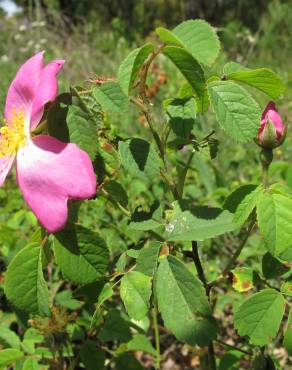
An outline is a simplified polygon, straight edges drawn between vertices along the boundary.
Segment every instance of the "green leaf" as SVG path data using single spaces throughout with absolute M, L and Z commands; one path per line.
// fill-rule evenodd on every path
M 129 95 L 133 85 L 138 76 L 139 71 L 145 61 L 149 55 L 153 50 L 153 44 L 147 44 L 143 46 L 132 51 L 125 59 L 122 63 L 119 68 L 118 75 L 118 80 L 122 89 L 126 95 Z
M 4 326 L 0 326 L 0 346 L 4 348 L 11 348 L 20 349 L 20 340 L 16 333 L 8 328 Z
M 208 91 L 207 88 L 207 84 L 204 88 L 203 93 L 201 96 L 197 96 L 193 90 L 192 86 L 187 82 L 185 82 L 181 87 L 178 94 L 179 98 L 184 99 L 194 97 L 196 102 L 197 112 L 200 113 L 205 113 L 208 109 L 210 104 Z M 213 76 L 214 77 L 210 77 L 207 81 L 207 83 L 212 80 L 213 81 L 215 77 Z M 216 79 L 218 79 L 217 76 Z
M 249 93 L 240 86 L 230 81 L 215 81 L 208 84 L 208 89 L 212 106 L 218 121 L 221 126 L 226 132 L 230 136 L 237 141 L 244 142 L 252 141 L 256 136 L 260 126 L 261 110 L 257 102 L 251 97 Z
M 32 358 L 27 358 L 24 363 L 22 369 L 23 370 L 43 370 L 43 369 L 42 365 L 39 365 L 37 360 Z
M 232 276 L 232 285 L 235 290 L 241 293 L 249 290 L 253 288 L 253 270 L 250 268 L 241 267 L 231 270 Z
M 231 61 L 231 62 L 226 63 L 223 68 L 223 72 L 225 76 L 230 74 L 231 73 L 240 71 L 244 70 L 248 70 L 249 69 L 239 63 Z
M 179 39 L 173 34 L 173 32 L 163 27 L 159 27 L 155 30 L 161 41 L 162 41 L 166 44 L 169 44 L 178 46 L 183 47 L 183 45 Z
M 96 302 L 99 295 L 103 289 L 105 284 L 104 285 L 104 281 L 100 280 L 100 281 L 95 282 L 84 285 L 79 287 L 72 292 L 72 296 L 78 300 L 81 301 L 88 303 L 94 303 Z
M 0 350 L 0 366 L 1 368 L 7 366 L 9 366 L 16 362 L 18 360 L 23 358 L 24 357 L 24 353 L 16 349 L 3 349 L 5 350 Z
M 29 354 L 34 354 L 36 350 L 36 344 L 44 342 L 44 336 L 40 334 L 40 332 L 33 328 L 30 328 L 25 331 L 25 332 L 23 340 L 21 344 L 22 347 L 25 352 Z
M 144 318 L 149 310 L 150 304 L 149 303 L 152 291 L 151 288 L 151 278 L 138 271 L 132 271 L 123 276 L 121 281 L 121 285 L 120 294 L 129 315 L 136 320 L 140 320 Z
M 123 342 L 128 342 L 131 338 L 130 327 L 129 323 L 126 319 L 121 316 L 121 312 L 115 309 L 110 310 L 105 318 L 105 322 L 98 336 L 101 341 L 106 342 L 116 341 L 117 340 Z
M 289 356 L 292 356 L 292 309 L 290 309 L 287 323 L 286 328 L 284 335 L 284 339 L 283 344 L 286 349 L 288 352 Z
M 228 210 L 233 213 L 234 213 L 234 217 L 233 222 L 240 226 L 243 225 L 250 215 L 256 206 L 258 198 L 263 191 L 262 185 L 258 186 L 254 185 L 244 185 L 239 188 L 229 195 L 224 204 L 223 208 Z
M 49 293 L 43 275 L 41 257 L 41 249 L 39 243 L 32 243 L 23 248 L 12 260 L 8 267 L 5 279 L 5 293 L 8 299 L 18 308 L 30 313 L 46 316 L 50 314 L 49 305 Z
M 127 344 L 127 350 L 130 351 L 140 351 L 144 352 L 149 353 L 153 356 L 156 357 L 156 351 L 153 346 L 151 342 L 145 335 L 141 334 L 136 334 Z
M 241 70 L 232 72 L 227 75 L 228 79 L 237 81 L 242 82 L 259 90 L 270 96 L 271 98 L 276 99 L 283 93 L 285 89 L 285 85 L 278 75 L 270 69 L 266 68 L 259 68 L 261 69 L 249 70 Z
M 148 178 L 153 179 L 160 175 L 160 160 L 158 155 L 150 143 L 141 139 L 135 138 L 124 142 L 120 141 L 119 144 L 119 151 L 121 159 L 122 164 L 126 171 L 128 171 L 131 175 L 139 177 L 142 179 Z
M 134 355 L 127 353 L 123 353 L 122 355 L 118 356 L 115 360 L 115 369 L 118 370 L 126 370 L 124 369 L 131 370 L 144 370 L 144 368 L 140 363 L 135 357 Z
M 257 345 L 262 346 L 270 343 L 277 334 L 284 313 L 285 305 L 285 301 L 281 293 L 273 289 L 265 289 L 260 292 L 253 295 L 244 301 L 239 307 L 234 316 L 234 323 L 235 327 L 238 331 L 239 335 L 243 336 L 247 335 L 249 338 L 251 343 Z
M 94 341 L 93 341 L 88 340 L 84 342 L 80 348 L 80 357 L 82 362 L 85 366 L 85 370 L 101 370 L 105 369 L 104 362 L 105 364 L 105 353 L 100 349 L 99 349 Z
M 93 95 L 97 101 L 101 104 L 104 109 L 110 112 L 123 113 L 127 109 L 128 105 L 128 99 L 118 83 L 113 81 L 109 81 L 103 83 L 97 87 L 93 90 Z
M 170 219 L 166 227 L 166 235 L 169 241 L 190 241 L 194 240 L 201 241 L 232 231 L 237 227 L 233 222 L 233 216 L 229 211 L 216 208 L 211 208 L 203 206 L 201 207 L 195 207 L 188 210 L 183 209 L 175 211 L 173 215 Z
M 168 103 L 167 108 L 167 112 L 169 119 L 169 124 L 173 132 L 178 136 L 184 138 L 189 138 L 189 135 L 194 125 L 197 112 L 197 108 L 195 99 L 193 98 L 180 99 L 176 98 L 178 99 L 173 99 Z
M 57 304 L 65 307 L 71 310 L 76 310 L 82 307 L 82 304 L 78 301 L 77 300 L 72 298 L 72 294 L 71 290 L 64 290 L 62 291 L 57 293 L 55 299 Z
M 238 370 L 240 366 L 240 360 L 243 356 L 243 353 L 240 352 L 235 350 L 231 350 L 226 353 L 221 357 L 219 366 L 219 370 Z
M 159 256 L 160 250 L 162 246 L 162 243 L 158 242 L 150 242 L 149 245 L 144 246 L 140 251 L 139 255 L 137 259 L 137 265 L 135 271 L 141 272 L 142 273 L 148 276 L 153 277 L 157 269 L 158 258 Z
M 171 330 L 178 339 L 186 342 L 191 345 L 197 345 L 204 346 L 208 344 L 211 340 L 215 339 L 217 332 L 217 326 L 215 321 L 212 317 L 212 313 L 203 287 L 201 283 L 188 269 L 183 263 L 173 256 L 169 256 L 163 259 L 158 268 L 156 278 L 156 290 L 158 303 L 158 307 L 161 313 L 166 327 Z
M 106 283 L 103 288 L 99 296 L 98 297 L 98 306 L 100 306 L 107 300 L 113 296 L 114 292 L 110 283 Z
M 265 277 L 265 278 L 270 279 L 275 278 L 284 274 L 290 270 L 290 264 L 284 263 L 279 260 L 273 256 L 268 252 L 263 256 L 262 263 L 262 271 Z
M 129 223 L 129 228 L 136 230 L 140 230 L 144 231 L 148 230 L 152 230 L 156 229 L 162 225 L 162 208 L 160 204 L 156 200 L 151 206 L 149 211 L 147 212 L 139 209 L 139 207 L 136 209 L 132 215 L 130 225 Z
M 116 270 L 117 272 L 122 274 L 124 273 L 128 262 L 127 253 L 125 252 L 123 252 L 120 256 L 117 262 L 116 263 Z
M 103 304 L 103 303 L 109 299 L 114 295 L 114 291 L 112 287 L 112 284 L 108 283 L 105 283 L 98 297 L 96 308 L 92 317 L 90 327 L 93 328 L 100 314 L 100 308 Z
M 205 89 L 205 81 L 204 72 L 201 66 L 191 54 L 184 49 L 179 47 L 172 46 L 168 46 L 162 49 L 163 54 L 167 56 L 175 65 L 180 71 L 189 83 L 198 97 L 203 97 Z
M 210 66 L 214 62 L 218 55 L 220 50 L 220 43 L 217 35 L 213 27 L 212 27 L 206 22 L 202 20 L 188 20 L 183 22 L 173 29 L 173 33 L 175 36 L 188 51 L 201 63 Z
M 125 190 L 122 186 L 121 184 L 114 180 L 111 181 L 107 183 L 105 183 L 104 188 L 109 194 L 110 198 L 111 198 L 116 202 L 120 203 L 123 207 L 126 207 L 128 203 L 128 198 L 127 194 Z
M 260 196 L 257 207 L 257 212 L 259 227 L 265 241 L 267 248 L 271 254 L 276 256 L 281 254 L 287 249 L 292 246 L 292 230 L 291 226 L 292 220 L 292 199 L 281 194 L 265 192 Z
M 239 205 L 243 202 L 246 197 L 247 196 L 257 188 L 257 186 L 252 184 L 248 184 L 239 187 L 226 197 L 223 207 L 225 209 L 232 213 L 235 213 Z
M 54 243 L 54 250 L 57 264 L 59 265 L 64 277 L 73 282 L 79 284 L 87 284 L 98 280 L 103 277 L 107 270 L 109 259 L 109 251 L 103 239 L 96 233 L 82 226 L 77 225 L 73 228 L 72 224 L 62 231 L 55 234 Z
M 98 145 L 97 126 L 95 121 L 90 113 L 80 98 L 76 97 L 73 97 L 73 104 L 69 106 L 67 118 L 67 125 L 69 132 L 70 142 L 77 144 L 79 148 L 87 152 L 93 161 L 98 151 Z
M 85 99 L 80 97 L 80 96 L 76 90 L 72 90 L 73 97 L 69 94 L 63 94 L 58 97 L 49 111 L 47 117 L 49 133 L 51 135 L 62 141 L 74 143 L 78 145 L 83 150 L 87 152 L 93 161 L 98 151 L 98 142 L 97 129 L 100 124 L 101 119 L 96 112 L 91 110 L 87 105 Z

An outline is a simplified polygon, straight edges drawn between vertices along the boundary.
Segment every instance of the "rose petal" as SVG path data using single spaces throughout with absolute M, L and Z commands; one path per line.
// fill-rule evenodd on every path
M 85 199 L 94 196 L 96 191 L 96 179 L 91 161 L 86 153 L 80 149 L 74 144 L 65 144 L 50 136 L 40 135 L 29 141 L 26 146 L 19 150 L 17 156 L 17 174 L 18 182 L 27 203 L 33 211 L 40 222 L 49 232 L 55 232 L 61 229 L 65 226 L 67 219 L 67 199 Z
M 26 121 L 26 125 L 29 126 L 29 120 L 32 108 L 33 101 L 35 97 L 36 89 L 39 81 L 40 75 L 44 67 L 43 58 L 43 51 L 35 55 L 25 62 L 20 68 L 17 73 L 15 78 L 12 82 L 8 90 L 6 101 L 5 112 L 5 118 L 8 122 L 14 109 L 18 110 L 23 109 L 25 113 Z
M 37 126 L 41 119 L 43 114 L 45 104 L 51 101 L 54 101 L 57 95 L 58 91 L 58 84 L 56 76 L 60 71 L 62 67 L 65 62 L 64 60 L 54 60 L 44 67 L 43 71 L 41 72 L 38 84 L 36 88 L 36 92 L 35 97 L 33 101 L 31 117 L 30 121 L 30 129 L 33 130 Z
M 13 155 L 6 156 L 2 158 L 0 158 L 0 186 L 2 186 L 13 164 L 15 158 L 15 154 L 11 154 Z
M 267 123 L 268 117 L 270 120 L 273 124 L 277 132 L 281 133 L 283 132 L 285 128 L 281 117 L 277 110 L 275 103 L 271 101 L 271 102 L 268 103 L 265 109 L 262 114 L 261 126 L 263 126 Z

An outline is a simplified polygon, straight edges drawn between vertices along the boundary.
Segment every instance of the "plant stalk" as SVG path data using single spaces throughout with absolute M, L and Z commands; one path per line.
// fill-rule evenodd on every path
M 268 179 L 269 171 L 269 167 L 273 160 L 273 150 L 271 149 L 267 149 L 263 148 L 260 154 L 260 159 L 262 166 L 262 171 L 263 185 L 265 189 L 267 189 L 269 185 L 269 177 Z
M 198 250 L 198 245 L 197 241 L 192 241 L 192 256 L 198 275 L 199 278 L 203 284 L 205 288 L 208 299 L 210 302 L 210 291 L 206 277 L 204 271 L 199 255 Z M 214 348 L 213 341 L 211 341 L 208 347 L 208 352 L 207 356 L 208 362 L 208 366 L 209 370 L 216 370 L 216 361 Z
M 154 307 L 152 309 L 152 314 L 154 333 L 155 339 L 156 357 L 156 370 L 160 370 L 160 360 L 161 356 L 160 347 L 160 339 L 158 323 L 157 316 L 157 309 L 155 304 Z

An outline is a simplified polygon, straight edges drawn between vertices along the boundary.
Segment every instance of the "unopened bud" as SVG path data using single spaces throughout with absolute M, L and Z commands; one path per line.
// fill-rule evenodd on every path
M 261 124 L 256 141 L 262 147 L 268 149 L 273 149 L 277 147 L 282 144 L 285 138 L 286 134 L 286 125 L 283 123 L 282 119 L 277 110 L 274 102 L 269 102 L 262 115 Z

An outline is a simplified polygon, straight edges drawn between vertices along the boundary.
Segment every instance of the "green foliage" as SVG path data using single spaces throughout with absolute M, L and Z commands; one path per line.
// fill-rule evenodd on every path
M 263 191 L 263 186 L 248 185 L 244 185 L 237 189 L 232 193 L 229 196 L 225 201 L 224 205 L 224 209 L 226 209 L 234 214 L 234 218 L 233 220 L 237 225 L 243 225 L 257 205 L 257 201 L 259 197 Z
M 153 49 L 153 44 L 147 44 L 142 47 L 134 50 L 129 54 L 119 67 L 118 76 L 119 83 L 125 94 L 129 95 L 134 83 L 138 76 L 140 69 L 150 53 Z
M 119 142 L 119 152 L 122 164 L 127 172 L 133 176 L 143 178 L 154 179 L 159 176 L 160 170 L 160 160 L 155 150 L 152 145 L 148 142 L 141 139 L 135 138 L 123 142 Z
M 101 370 L 105 369 L 104 365 L 105 359 L 105 353 L 101 350 L 96 347 L 96 343 L 94 341 L 86 340 L 80 349 L 80 355 L 82 362 L 85 366 L 86 369 L 91 370 Z
M 57 233 L 54 238 L 54 250 L 56 261 L 65 277 L 74 283 L 85 284 L 91 283 L 103 277 L 107 270 L 109 254 L 107 247 L 103 239 L 95 232 L 81 226 L 76 226 L 74 227 L 71 226 L 62 231 Z
M 99 86 L 94 89 L 93 94 L 95 98 L 102 106 L 106 111 L 111 112 L 122 113 L 126 108 L 127 110 L 128 101 L 127 97 L 123 91 L 118 83 L 113 81 L 106 81 Z
M 43 276 L 41 255 L 42 251 L 38 243 L 33 243 L 22 249 L 14 258 L 9 265 L 6 276 L 5 285 L 5 292 L 8 298 L 17 308 L 22 309 L 30 313 L 45 315 L 49 315 L 49 294 L 47 286 Z
M 167 44 L 183 47 L 192 54 L 193 57 L 203 64 L 210 65 L 214 62 L 218 55 L 220 48 L 220 42 L 213 28 L 206 22 L 202 20 L 189 20 L 182 23 L 170 31 L 162 27 L 157 28 L 156 31 L 162 41 Z
M 16 349 L 3 349 L 5 350 L 0 350 L 0 366 L 2 367 L 9 366 L 16 362 L 16 361 L 24 357 L 24 353 Z
M 99 107 L 97 107 L 97 112 L 90 107 L 85 100 L 78 94 L 77 90 L 74 90 L 73 95 L 67 94 L 62 94 L 57 98 L 49 112 L 47 117 L 48 125 L 48 130 L 51 135 L 62 141 L 69 141 L 78 145 L 79 147 L 87 152 L 93 161 L 98 151 L 98 140 L 97 129 L 101 122 L 101 112 Z
M 231 81 L 215 81 L 208 84 L 208 88 L 212 107 L 219 123 L 226 132 L 230 136 L 237 141 L 242 142 L 248 142 L 255 138 L 260 126 L 261 111 L 259 106 L 246 90 Z
M 241 70 L 232 72 L 227 74 L 227 78 L 233 80 L 237 81 L 242 82 L 255 88 L 265 93 L 271 97 L 271 98 L 276 99 L 284 92 L 285 86 L 283 82 L 278 75 L 271 70 L 266 68 L 260 68 L 262 69 L 248 70 Z
M 4 348 L 11 348 L 20 349 L 20 340 L 16 333 L 4 326 L 0 326 L 0 345 Z
M 289 355 L 291 356 L 292 352 L 292 326 L 291 328 L 292 320 L 292 315 L 291 310 L 290 308 L 288 319 L 284 336 L 283 346 L 287 349 Z
M 155 357 L 156 357 L 157 353 L 149 339 L 144 335 L 142 334 L 136 334 L 127 344 L 127 350 L 130 351 L 142 351 L 150 354 Z
M 144 246 L 140 251 L 140 252 L 137 259 L 137 266 L 135 270 L 141 272 L 146 275 L 152 277 L 153 277 L 156 272 L 157 268 L 158 260 L 159 255 L 162 244 L 158 242 L 150 242 L 149 245 Z
M 195 99 L 191 97 L 192 98 L 178 99 L 173 99 L 167 102 L 167 114 L 169 118 L 169 124 L 171 128 L 175 135 L 187 139 L 189 135 L 192 130 L 194 125 L 197 112 L 197 107 Z
M 217 57 L 219 53 L 220 47 L 220 43 L 214 29 L 206 22 L 202 20 L 189 20 L 180 24 L 174 28 L 173 33 L 187 50 L 201 63 L 206 65 L 210 65 L 214 62 Z
M 285 301 L 282 294 L 273 289 L 265 289 L 260 292 L 253 295 L 244 301 L 235 313 L 234 322 L 236 328 L 239 334 L 243 336 L 247 335 L 251 343 L 262 346 L 271 342 L 277 334 L 284 313 L 285 305 Z
M 275 193 L 265 192 L 259 197 L 257 208 L 257 213 L 260 230 L 265 240 L 266 247 L 272 255 L 278 256 L 292 246 L 292 228 L 289 226 L 292 221 L 292 200 L 290 197 Z
M 268 252 L 263 256 L 262 263 L 262 271 L 264 275 L 267 279 L 270 279 L 275 278 L 284 274 L 290 270 L 290 266 L 282 262 L 278 259 L 273 256 Z
M 0 193 L 0 262 L 3 273 L 0 277 L 0 366 L 18 369 L 80 368 L 93 369 L 133 369 L 193 366 L 208 370 L 216 365 L 221 370 L 233 370 L 243 367 L 261 369 L 292 366 L 281 345 L 291 352 L 291 316 L 281 324 L 285 305 L 291 298 L 291 181 L 289 160 L 291 156 L 289 131 L 285 145 L 274 152 L 274 160 L 269 169 L 253 140 L 258 135 L 261 113 L 269 98 L 282 98 L 278 107 L 283 119 L 289 118 L 288 96 L 282 96 L 287 81 L 289 86 L 289 68 L 283 69 L 274 54 L 273 62 L 279 75 L 268 68 L 259 67 L 275 48 L 277 43 L 269 43 L 264 53 L 258 47 L 267 36 L 277 38 L 277 27 L 271 32 L 277 18 L 283 32 L 289 34 L 289 24 L 276 3 L 268 9 L 270 23 L 254 36 L 237 20 L 217 28 L 228 51 L 219 56 L 220 44 L 213 28 L 203 20 L 187 20 L 170 31 L 163 27 L 156 28 L 159 40 L 149 35 L 146 42 L 133 34 L 124 20 L 115 18 L 112 24 L 114 32 L 109 32 L 92 16 L 79 28 L 50 15 L 57 1 L 45 0 L 46 15 L 43 19 L 38 8 L 38 20 L 34 26 L 29 13 L 23 25 L 20 16 L 2 20 L 4 30 L 0 36 L 0 62 L 3 80 L 2 101 L 16 67 L 12 61 L 19 63 L 39 49 L 44 41 L 50 58 L 65 58 L 67 62 L 58 77 L 61 93 L 75 80 L 85 80 L 77 87 L 73 87 L 46 105 L 42 122 L 31 135 L 49 134 L 64 142 L 74 143 L 89 154 L 98 180 L 95 198 L 84 201 L 68 200 L 69 217 L 66 229 L 49 236 L 38 225 L 34 215 L 23 203 L 22 195 L 15 186 L 15 172 L 10 173 Z M 146 3 L 131 1 L 118 5 L 116 1 L 107 4 L 109 9 L 117 8 L 117 13 L 140 14 L 129 22 L 135 24 L 147 23 Z M 177 4 L 170 0 L 166 14 L 170 24 L 181 15 L 171 10 L 179 8 L 182 14 L 190 4 Z M 205 5 L 199 0 L 199 12 L 206 12 L 206 7 L 220 11 L 223 2 Z M 214 129 L 217 119 L 226 132 Z M 153 17 L 160 17 L 161 1 Z M 262 186 L 260 164 L 265 168 Z M 236 337 L 232 328 L 233 311 Z M 266 346 L 260 355 L 258 346 Z M 228 57 L 241 63 L 227 62 Z M 238 15 L 244 6 L 237 6 Z M 254 16 L 257 5 L 251 7 Z
M 168 221 L 166 228 L 166 233 L 168 240 L 177 241 L 189 241 L 196 240 L 200 241 L 214 237 L 233 230 L 237 227 L 233 222 L 233 216 L 230 212 L 218 208 L 202 207 L 194 207 L 189 210 L 184 210 L 179 208 L 174 211 L 172 216 Z
M 204 95 L 204 91 L 205 81 L 204 72 L 200 64 L 196 60 L 189 52 L 182 48 L 173 46 L 168 46 L 163 48 L 162 52 L 170 59 L 179 70 L 194 90 L 195 94 L 200 98 Z
M 156 281 L 156 291 L 159 309 L 162 315 L 166 327 L 170 329 L 178 339 L 193 345 L 197 344 L 201 346 L 207 345 L 210 341 L 216 337 L 217 328 L 216 323 L 212 316 L 211 310 L 201 282 L 188 270 L 184 264 L 173 256 L 169 256 L 168 258 L 164 258 L 160 264 L 157 272 Z
M 143 319 L 143 318 L 147 313 L 149 308 L 150 302 L 149 302 L 151 294 L 151 278 L 143 273 L 136 271 L 132 271 L 123 276 L 121 283 L 121 292 L 120 290 L 121 298 L 125 305 L 127 311 L 130 316 L 131 317 L 137 320 Z

